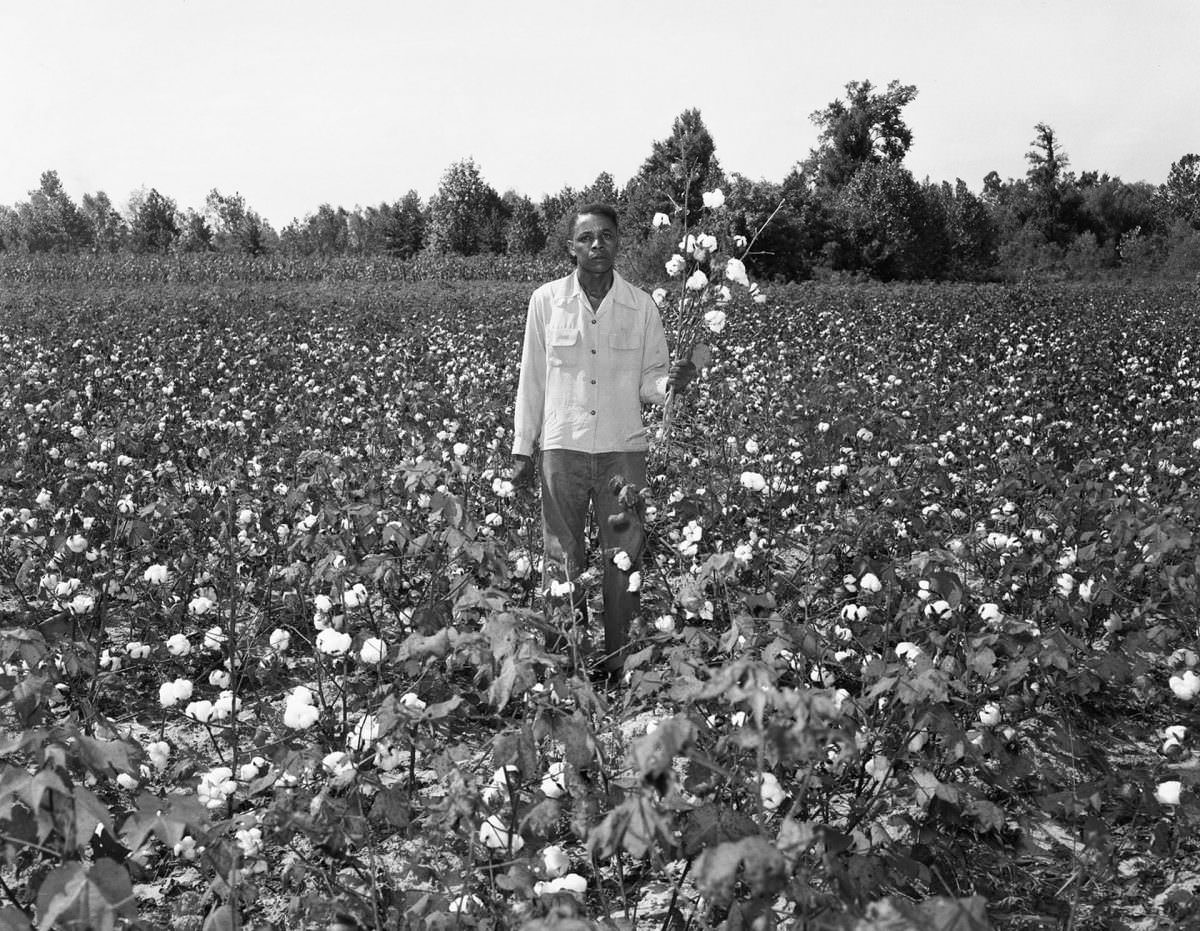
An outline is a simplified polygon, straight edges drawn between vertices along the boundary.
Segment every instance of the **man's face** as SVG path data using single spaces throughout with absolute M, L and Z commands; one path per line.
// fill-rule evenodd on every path
M 619 235 L 615 223 L 605 216 L 591 213 L 578 216 L 573 227 L 572 239 L 568 244 L 568 250 L 575 258 L 579 269 L 591 274 L 605 274 L 611 270 L 619 249 Z

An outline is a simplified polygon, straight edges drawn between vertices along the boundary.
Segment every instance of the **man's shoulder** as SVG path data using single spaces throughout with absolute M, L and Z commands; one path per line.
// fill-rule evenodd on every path
M 551 299 L 564 296 L 567 291 L 574 271 L 562 277 L 545 283 L 536 288 L 533 294 L 533 299 Z
M 617 274 L 615 278 L 615 286 L 614 300 L 631 307 L 647 310 L 652 309 L 657 310 L 657 306 L 650 295 L 646 291 Z

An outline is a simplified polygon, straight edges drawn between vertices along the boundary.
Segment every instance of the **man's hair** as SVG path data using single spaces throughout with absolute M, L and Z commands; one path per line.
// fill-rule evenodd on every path
M 565 231 L 567 235 L 567 241 L 573 239 L 575 225 L 580 217 L 589 214 L 602 216 L 610 220 L 619 232 L 619 220 L 617 211 L 612 205 L 598 202 L 578 205 L 567 214 Z

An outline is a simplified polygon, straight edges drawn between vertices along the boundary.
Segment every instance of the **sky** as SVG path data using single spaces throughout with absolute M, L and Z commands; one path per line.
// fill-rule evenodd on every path
M 71 197 L 103 189 L 120 208 L 137 188 L 155 188 L 184 207 L 202 208 L 207 191 L 238 192 L 278 229 L 324 203 L 350 207 L 397 200 L 411 188 L 428 199 L 448 165 L 472 157 L 489 185 L 539 198 L 567 186 L 584 187 L 605 170 L 624 185 L 685 108 L 699 108 L 722 167 L 753 179 L 780 180 L 818 141 L 810 115 L 842 95 L 848 81 L 914 84 L 919 96 L 902 112 L 915 140 L 904 162 L 918 179 L 963 180 L 975 191 L 992 169 L 1004 178 L 1024 176 L 1037 122 L 1051 125 L 1076 171 L 1097 170 L 1131 181 L 1163 182 L 1173 161 L 1200 148 L 1200 3 L 1193 0 L 720 0 L 607 0 L 603 2 L 459 0 L 0 0 L 0 204 L 24 201 L 44 170 L 55 169 Z

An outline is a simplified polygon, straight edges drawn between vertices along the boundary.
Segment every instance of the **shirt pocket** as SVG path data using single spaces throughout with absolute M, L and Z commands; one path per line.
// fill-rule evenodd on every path
M 577 359 L 580 337 L 578 329 L 552 329 L 547 332 L 547 355 L 550 366 L 557 366 L 571 363 Z
M 614 367 L 620 370 L 633 370 L 640 369 L 642 364 L 642 343 L 641 334 L 630 331 L 620 331 L 609 334 L 608 342 Z

